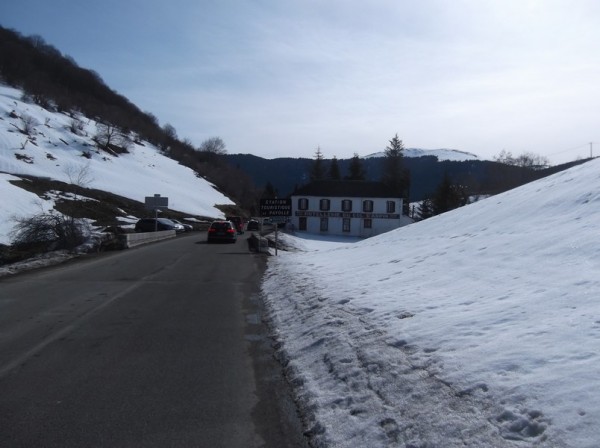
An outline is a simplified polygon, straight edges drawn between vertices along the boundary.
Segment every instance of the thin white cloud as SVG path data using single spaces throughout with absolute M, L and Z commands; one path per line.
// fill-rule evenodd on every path
M 596 80 L 600 77 L 599 27 L 600 7 L 594 0 L 425 0 L 417 2 L 379 1 L 292 1 L 258 0 L 246 2 L 226 1 L 213 3 L 182 1 L 172 3 L 144 2 L 114 8 L 113 37 L 94 40 L 109 23 L 104 13 L 83 32 L 80 47 L 67 40 L 65 50 L 49 36 L 67 35 L 70 29 L 59 24 L 67 17 L 58 5 L 45 11 L 56 19 L 47 40 L 75 58 L 99 73 L 109 85 L 178 130 L 178 134 L 200 144 L 203 139 L 217 134 L 226 140 L 230 152 L 250 152 L 269 157 L 280 155 L 311 157 L 319 144 L 326 156 L 351 157 L 353 153 L 367 154 L 381 149 L 396 131 L 410 147 L 453 147 L 490 158 L 502 149 L 552 154 L 577 145 L 581 141 L 600 141 L 594 119 L 600 95 Z M 566 161 L 581 155 L 574 152 L 553 161 Z M 24 8 L 40 1 L 26 0 Z M 129 45 L 115 46 L 116 40 Z M 74 16 L 83 10 L 74 8 Z

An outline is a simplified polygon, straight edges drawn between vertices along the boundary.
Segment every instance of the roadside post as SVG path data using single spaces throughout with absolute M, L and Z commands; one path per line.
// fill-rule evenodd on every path
M 279 221 L 283 219 L 284 223 L 287 218 L 292 216 L 291 198 L 275 198 L 273 199 L 260 199 L 260 212 L 261 218 L 270 217 L 275 225 L 275 255 L 278 256 L 278 227 Z
M 168 209 L 168 197 L 163 197 L 159 194 L 154 194 L 154 196 L 145 197 L 145 208 L 150 210 L 154 210 L 155 220 L 155 227 L 154 231 L 157 232 L 158 223 L 157 225 L 158 211 L 160 209 Z

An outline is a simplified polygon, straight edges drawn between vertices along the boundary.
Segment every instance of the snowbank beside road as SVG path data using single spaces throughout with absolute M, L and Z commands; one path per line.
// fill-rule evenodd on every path
M 592 447 L 600 443 L 597 427 L 600 416 L 600 356 L 597 350 L 600 337 L 600 278 L 600 231 L 600 159 L 440 216 L 362 242 L 326 248 L 303 238 L 304 253 L 284 253 L 270 260 L 263 288 L 283 356 L 304 408 L 309 414 L 316 443 L 335 446 L 425 445 L 430 446 L 559 446 Z

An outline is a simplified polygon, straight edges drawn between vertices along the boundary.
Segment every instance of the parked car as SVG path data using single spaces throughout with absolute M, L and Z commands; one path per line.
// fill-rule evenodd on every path
M 254 219 L 250 219 L 247 224 L 246 229 L 249 231 L 256 231 L 260 230 L 260 226 L 259 221 L 258 221 Z
M 227 219 L 225 220 L 232 222 L 237 230 L 238 234 L 243 234 L 244 232 L 244 224 L 243 219 L 239 216 L 229 216 L 225 218 Z
M 230 221 L 217 220 L 219 221 L 213 221 L 210 226 L 207 233 L 207 243 L 222 241 L 233 243 L 237 242 L 237 234 L 238 232 L 234 224 Z
M 168 218 L 162 218 L 172 222 L 175 227 L 176 232 L 180 233 L 185 232 L 185 229 L 183 225 L 175 220 Z
M 193 226 L 189 224 L 185 223 L 182 222 L 176 219 L 170 218 L 169 219 L 173 222 L 182 226 L 184 231 L 188 232 L 193 230 Z
M 135 228 L 135 232 L 149 232 L 169 230 L 178 230 L 178 225 L 168 219 L 164 218 L 142 218 L 136 223 Z

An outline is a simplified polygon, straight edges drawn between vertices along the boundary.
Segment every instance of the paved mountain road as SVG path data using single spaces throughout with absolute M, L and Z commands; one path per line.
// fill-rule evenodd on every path
M 0 447 L 304 447 L 306 443 L 279 366 L 273 359 L 260 314 L 259 285 L 265 262 L 264 256 L 249 252 L 245 238 L 240 238 L 236 244 L 205 244 L 205 233 L 194 234 L 121 252 L 103 254 L 79 261 L 0 280 Z

